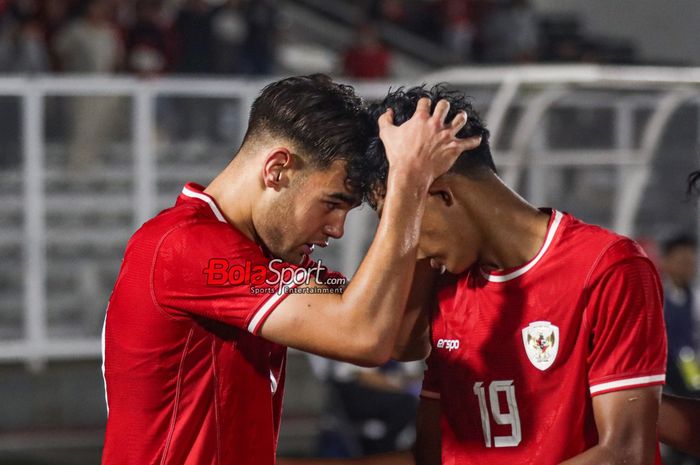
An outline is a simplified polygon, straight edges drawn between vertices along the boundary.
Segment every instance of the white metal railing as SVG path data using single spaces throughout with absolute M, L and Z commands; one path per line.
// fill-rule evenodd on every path
M 427 76 L 420 82 L 446 82 L 461 86 L 485 86 L 489 88 L 490 104 L 485 114 L 492 133 L 492 146 L 498 146 L 504 133 L 508 112 L 517 103 L 524 109 L 516 122 L 510 148 L 504 151 L 497 150 L 496 159 L 507 182 L 517 188 L 527 171 L 530 182 L 526 198 L 541 204 L 545 196 L 546 175 L 537 169 L 552 166 L 609 166 L 619 168 L 623 178 L 613 207 L 614 229 L 629 235 L 634 233 L 636 212 L 649 178 L 649 169 L 669 120 L 680 106 L 689 102 L 700 105 L 700 68 L 683 69 L 580 66 L 552 67 L 465 68 L 443 70 Z M 153 215 L 159 203 L 156 184 L 160 175 L 155 156 L 156 99 L 162 96 L 232 98 L 239 101 L 239 121 L 246 121 L 250 105 L 262 86 L 271 81 L 192 79 L 164 79 L 143 81 L 130 78 L 92 77 L 46 77 L 27 78 L 13 77 L 0 78 L 0 95 L 20 97 L 22 104 L 22 159 L 24 227 L 21 242 L 24 254 L 23 337 L 10 341 L 0 340 L 0 361 L 20 360 L 37 369 L 50 359 L 99 357 L 100 341 L 92 338 L 51 339 L 47 330 L 47 238 L 46 211 L 54 200 L 46 198 L 45 185 L 47 172 L 43 126 L 46 96 L 126 96 L 132 99 L 133 189 L 133 205 L 134 229 Z M 550 149 L 543 137 L 543 121 L 549 109 L 563 102 L 574 105 L 615 109 L 616 146 L 603 149 Z M 343 271 L 351 273 L 361 256 L 371 213 L 365 210 L 348 219 L 346 237 L 340 242 Z M 653 97 L 643 94 L 623 96 L 613 101 L 606 97 L 577 99 L 574 90 L 583 89 L 633 89 L 654 92 Z M 648 108 L 653 114 L 647 121 L 640 146 L 634 147 L 631 131 L 631 116 L 637 108 Z M 356 90 L 367 99 L 380 99 L 394 82 L 357 83 Z M 240 125 L 241 137 L 246 127 Z

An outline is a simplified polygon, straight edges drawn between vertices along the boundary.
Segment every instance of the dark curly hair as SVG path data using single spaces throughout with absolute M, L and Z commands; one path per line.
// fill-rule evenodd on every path
M 378 130 L 377 119 L 389 108 L 393 109 L 394 119 L 394 124 L 399 125 L 411 118 L 415 111 L 419 99 L 425 97 L 430 98 L 432 103 L 431 108 L 431 113 L 439 100 L 444 99 L 450 103 L 450 108 L 445 122 L 449 122 L 461 111 L 466 111 L 468 116 L 468 122 L 457 135 L 460 139 L 478 135 L 482 136 L 481 144 L 477 148 L 463 153 L 452 167 L 450 172 L 472 177 L 481 175 L 485 170 L 497 172 L 491 153 L 489 143 L 489 133 L 480 117 L 473 108 L 468 98 L 460 91 L 448 89 L 445 84 L 438 84 L 428 89 L 425 85 L 408 88 L 401 87 L 395 90 L 391 90 L 385 98 L 380 102 L 370 105 L 369 110 L 374 122 L 374 136 L 370 142 L 368 150 L 368 159 L 382 159 L 379 175 L 381 181 L 385 182 L 388 171 L 388 163 L 385 156 L 384 146 L 378 136 Z M 383 189 L 378 194 L 384 194 Z
M 381 157 L 372 158 L 366 151 L 374 131 L 372 122 L 361 99 L 355 93 L 353 87 L 333 82 L 330 77 L 322 74 L 286 78 L 266 86 L 253 103 L 243 144 L 254 138 L 266 135 L 279 136 L 293 142 L 300 152 L 299 156 L 313 169 L 326 170 L 336 159 L 346 162 L 348 188 L 365 202 L 378 181 L 378 170 L 382 163 Z

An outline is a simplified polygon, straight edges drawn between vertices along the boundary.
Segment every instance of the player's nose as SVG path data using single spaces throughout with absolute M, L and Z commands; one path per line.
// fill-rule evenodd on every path
M 325 226 L 323 230 L 324 234 L 335 239 L 338 239 L 342 237 L 344 233 L 344 217 L 343 221 L 335 224 L 329 224 Z

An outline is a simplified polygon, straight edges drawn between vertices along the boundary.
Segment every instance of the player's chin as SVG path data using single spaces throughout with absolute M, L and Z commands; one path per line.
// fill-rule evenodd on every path
M 273 256 L 284 261 L 289 264 L 296 265 L 301 264 L 304 260 L 304 255 L 301 251 L 297 249 L 292 249 L 294 250 L 289 250 L 281 251 L 278 253 L 272 253 Z
M 452 274 L 459 274 L 465 271 L 470 266 L 461 264 L 453 257 L 446 255 L 439 255 L 436 257 L 431 259 L 431 267 L 437 270 L 441 274 L 449 273 Z
M 460 274 L 466 271 L 469 267 L 467 266 L 452 266 L 452 267 L 448 265 L 446 268 L 446 271 L 451 274 Z
M 459 274 L 463 273 L 468 269 L 474 265 L 477 261 L 476 257 L 473 259 L 464 261 L 454 260 L 450 260 L 446 263 L 447 267 L 447 271 L 452 274 Z

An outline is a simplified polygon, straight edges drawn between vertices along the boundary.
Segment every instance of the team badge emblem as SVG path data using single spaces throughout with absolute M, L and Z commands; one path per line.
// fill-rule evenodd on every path
M 559 341 L 559 328 L 547 321 L 538 321 L 530 323 L 527 327 L 522 329 L 522 338 L 526 353 L 531 363 L 538 369 L 543 371 L 549 368 L 553 363 L 558 353 Z

